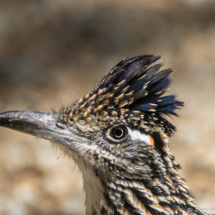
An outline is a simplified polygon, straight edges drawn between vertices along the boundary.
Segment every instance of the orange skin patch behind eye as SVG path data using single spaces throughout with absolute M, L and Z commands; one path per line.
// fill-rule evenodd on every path
M 150 143 L 154 148 L 154 140 L 150 134 L 149 137 Z

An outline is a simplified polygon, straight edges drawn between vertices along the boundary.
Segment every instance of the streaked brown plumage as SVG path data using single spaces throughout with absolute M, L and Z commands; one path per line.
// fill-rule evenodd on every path
M 195 205 L 185 181 L 180 175 L 180 167 L 169 150 L 169 138 L 176 128 L 166 119 L 165 115 L 176 115 L 175 111 L 178 107 L 183 106 L 182 102 L 177 101 L 175 95 L 162 97 L 171 82 L 169 75 L 173 70 L 160 70 L 161 64 L 149 66 L 160 58 L 150 55 L 144 55 L 123 60 L 112 69 L 91 92 L 71 107 L 64 108 L 58 113 L 48 113 L 28 111 L 13 111 L 0 114 L 0 125 L 30 134 L 56 142 L 58 147 L 75 160 L 83 175 L 84 187 L 86 194 L 86 207 L 87 215 L 107 215 L 174 214 L 202 214 Z

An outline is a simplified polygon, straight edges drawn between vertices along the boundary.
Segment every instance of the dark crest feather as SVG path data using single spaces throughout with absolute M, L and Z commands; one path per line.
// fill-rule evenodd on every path
M 95 113 L 96 106 L 99 107 L 97 111 L 103 110 L 109 113 L 114 110 L 120 113 L 120 109 L 130 110 L 126 113 L 138 116 L 137 111 L 139 111 L 139 116 L 144 115 L 144 121 L 150 120 L 154 117 L 162 124 L 167 135 L 171 135 L 175 128 L 168 120 L 164 118 L 164 114 L 168 116 L 173 115 L 177 116 L 175 110 L 181 106 L 183 106 L 183 102 L 176 101 L 176 95 L 172 95 L 161 97 L 167 90 L 168 87 L 171 82 L 169 76 L 172 70 L 168 69 L 160 71 L 162 64 L 157 64 L 150 67 L 151 64 L 160 59 L 160 56 L 146 55 L 140 55 L 142 56 L 133 57 L 129 59 L 125 59 L 118 63 L 101 81 L 95 89 L 75 106 L 77 113 L 79 106 L 82 109 L 87 107 L 92 104 L 94 105 L 93 109 Z M 96 103 L 92 102 L 92 98 Z
M 116 85 L 122 81 L 125 80 L 125 81 L 117 90 L 114 95 L 114 98 L 118 96 L 124 87 L 129 86 L 125 93 L 126 94 L 133 91 L 133 95 L 122 98 L 121 100 L 126 99 L 130 97 L 134 97 L 133 103 L 124 106 L 130 110 L 138 110 L 144 112 L 144 114 L 151 113 L 152 109 L 155 114 L 158 118 L 163 119 L 162 115 L 176 115 L 175 110 L 181 106 L 183 106 L 183 102 L 176 101 L 176 95 L 172 95 L 161 97 L 162 94 L 166 92 L 166 90 L 171 82 L 169 76 L 172 71 L 173 70 L 169 69 L 159 71 L 163 64 L 157 64 L 153 66 L 149 67 L 149 66 L 160 58 L 160 56 L 146 55 L 141 56 L 135 57 L 121 61 L 117 66 L 113 68 L 112 72 L 113 78 L 106 82 L 105 85 L 107 86 L 111 84 Z M 174 131 L 175 127 L 171 123 L 165 120 L 166 125 L 171 128 L 169 129 Z

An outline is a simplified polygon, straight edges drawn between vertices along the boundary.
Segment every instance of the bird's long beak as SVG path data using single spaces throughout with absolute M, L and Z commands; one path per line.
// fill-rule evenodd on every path
M 10 111 L 8 112 L 0 113 L 0 126 L 1 126 L 13 129 L 22 132 L 33 135 L 37 137 L 43 138 L 49 140 L 63 144 L 67 144 L 66 143 L 65 139 L 71 139 L 72 134 L 70 130 L 68 129 L 66 125 L 62 124 L 61 121 L 63 117 L 63 115 L 52 113 L 41 112 L 31 111 Z

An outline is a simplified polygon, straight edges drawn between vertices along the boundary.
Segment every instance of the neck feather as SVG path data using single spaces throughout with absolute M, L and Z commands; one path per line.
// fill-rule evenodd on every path
M 193 199 L 185 182 L 179 174 L 179 166 L 170 153 L 168 153 L 168 157 L 166 159 L 168 164 L 168 168 L 167 174 L 151 178 L 150 180 L 137 179 L 133 179 L 117 176 L 107 180 L 100 176 L 90 167 L 85 165 L 83 173 L 84 189 L 86 193 L 86 207 L 87 215 L 139 215 L 146 214 L 150 215 L 157 214 L 188 214 L 189 211 L 196 212 L 196 214 L 201 214 L 193 202 Z
M 135 177 L 134 175 L 127 175 L 113 174 L 110 171 L 106 176 L 105 172 L 105 168 L 101 171 L 102 174 L 93 168 L 77 154 L 63 147 L 62 149 L 70 156 L 74 159 L 82 172 L 84 185 L 84 190 L 86 194 L 86 207 L 87 215 L 141 215 L 145 214 L 149 215 L 160 214 L 189 214 L 188 212 L 192 211 L 192 214 L 201 214 L 193 202 L 193 198 L 190 194 L 186 183 L 180 175 L 180 167 L 169 150 L 167 145 L 165 143 L 162 147 L 166 147 L 165 152 L 162 156 L 162 158 L 164 165 L 164 171 L 160 174 L 155 174 L 148 178 Z

